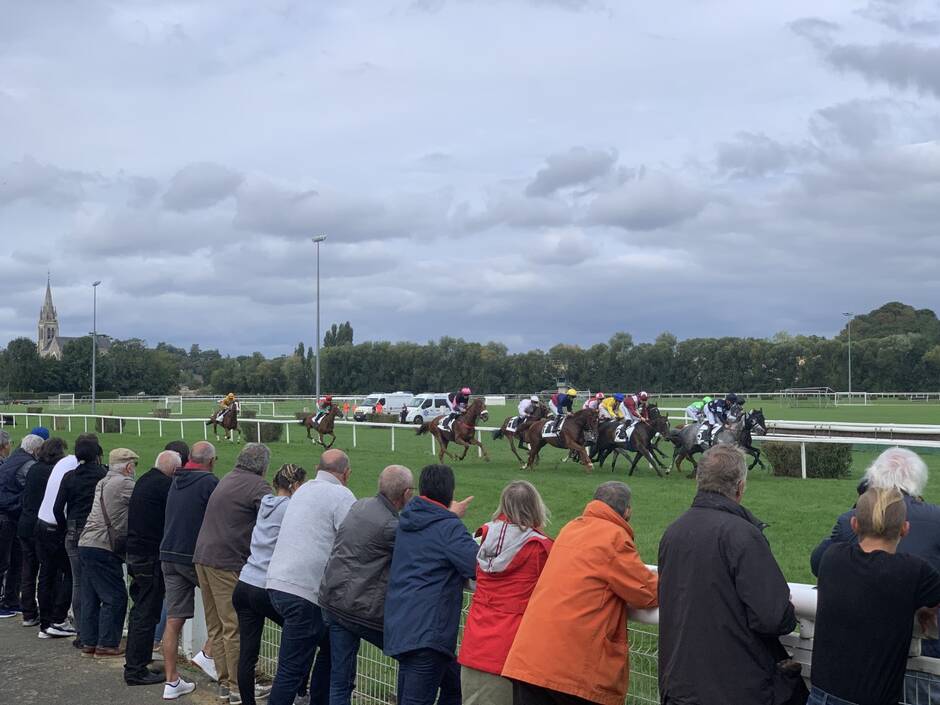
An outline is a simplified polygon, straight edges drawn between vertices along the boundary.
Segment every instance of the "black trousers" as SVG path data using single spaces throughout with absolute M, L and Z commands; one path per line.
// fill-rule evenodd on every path
M 128 555 L 126 561 L 131 582 L 129 592 L 133 604 L 129 616 L 124 669 L 125 678 L 145 676 L 148 671 L 147 667 L 152 659 L 155 628 L 160 619 L 165 592 L 165 588 L 159 556 Z
M 20 610 L 19 599 L 21 560 L 21 549 L 17 534 L 18 515 L 12 515 L 0 511 L 0 609 Z
M 283 619 L 272 605 L 266 590 L 246 583 L 239 580 L 233 592 L 232 602 L 238 617 L 240 644 L 237 679 L 243 705 L 255 705 L 254 685 L 256 669 L 266 618 L 279 625 L 283 625 Z
M 37 580 L 39 569 L 39 560 L 36 542 L 33 537 L 25 538 L 19 537 L 21 556 L 20 591 L 19 601 L 22 612 L 23 620 L 31 620 L 38 617 L 37 593 Z
M 39 520 L 34 533 L 39 560 L 38 593 L 38 602 L 40 625 L 43 629 L 66 620 L 71 601 L 72 583 L 71 566 L 65 546 L 65 532 L 60 530 L 55 526 Z
M 513 680 L 513 705 L 595 705 L 593 702 L 576 696 L 536 686 L 523 682 Z

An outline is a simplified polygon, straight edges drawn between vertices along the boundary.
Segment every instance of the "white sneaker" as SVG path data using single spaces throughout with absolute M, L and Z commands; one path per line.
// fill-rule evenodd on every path
M 74 635 L 78 632 L 75 629 L 67 619 L 62 622 L 51 625 L 51 629 L 52 628 L 60 632 L 64 632 L 68 635 Z
M 228 703 L 230 695 L 230 690 L 228 686 L 222 685 L 218 685 L 217 694 L 218 699 L 223 702 Z
M 273 686 L 271 685 L 262 685 L 256 683 L 254 687 L 254 693 L 256 699 L 262 699 L 267 698 L 271 691 Z
M 40 623 L 40 621 L 37 617 L 32 619 L 22 619 L 22 627 L 37 627 Z
M 48 635 L 40 638 L 60 637 L 74 637 L 75 635 L 74 630 L 62 629 L 60 625 L 51 625 L 39 633 Z
M 195 684 L 184 680 L 179 676 L 175 683 L 165 682 L 163 696 L 163 700 L 172 700 L 195 691 Z
M 212 680 L 218 682 L 218 673 L 214 663 L 214 659 L 205 655 L 201 650 L 193 657 L 192 662 L 196 665 Z

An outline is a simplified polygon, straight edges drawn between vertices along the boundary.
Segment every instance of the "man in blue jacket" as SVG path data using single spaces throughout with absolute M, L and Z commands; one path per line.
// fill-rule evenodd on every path
M 403 705 L 458 705 L 461 701 L 460 674 L 455 655 L 465 582 L 475 576 L 478 547 L 461 520 L 473 496 L 457 503 L 453 501 L 455 481 L 452 469 L 444 465 L 429 465 L 422 470 L 419 481 L 419 496 L 412 499 L 400 513 L 386 596 L 384 620 L 384 652 L 398 661 L 397 703 Z

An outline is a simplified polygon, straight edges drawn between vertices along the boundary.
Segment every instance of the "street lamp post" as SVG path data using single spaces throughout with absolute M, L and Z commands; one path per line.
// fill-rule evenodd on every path
M 847 325 L 848 347 L 848 391 L 851 404 L 852 384 L 852 366 L 851 343 L 851 323 L 854 316 L 854 312 L 843 312 L 843 314 L 848 320 Z
M 96 414 L 96 355 L 97 351 L 96 330 L 96 298 L 97 288 L 101 283 L 100 279 L 92 283 L 93 291 L 93 328 L 92 335 L 93 339 L 92 354 L 92 377 L 91 382 L 92 414 Z
M 312 238 L 312 240 L 316 245 L 316 336 L 315 353 L 316 357 L 315 364 L 315 389 L 316 399 L 319 400 L 320 396 L 320 243 L 326 240 L 327 235 L 319 235 Z

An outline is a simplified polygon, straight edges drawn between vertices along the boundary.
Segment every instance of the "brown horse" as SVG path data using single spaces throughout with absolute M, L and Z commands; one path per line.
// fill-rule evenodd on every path
M 330 449 L 335 442 L 336 438 L 334 431 L 334 425 L 336 417 L 342 413 L 339 407 L 335 406 L 331 406 L 329 410 L 317 422 L 316 414 L 308 415 L 300 422 L 307 430 L 307 436 L 313 443 L 322 445 L 326 449 Z M 328 446 L 324 442 L 324 435 L 330 435 L 332 439 Z M 316 430 L 318 438 L 314 440 L 311 433 L 312 430 Z
M 218 430 L 218 426 L 222 426 L 225 431 L 225 439 L 235 441 L 233 430 L 241 440 L 241 433 L 238 426 L 238 416 L 240 409 L 240 402 L 236 400 L 231 403 L 228 408 L 221 412 L 214 413 L 206 423 L 206 426 L 212 425 L 216 440 L 219 440 Z
M 518 416 L 513 416 L 507 417 L 499 429 L 493 431 L 493 438 L 498 439 L 504 437 L 508 440 L 510 449 L 519 461 L 523 463 L 523 459 L 518 453 L 516 449 L 515 438 L 520 438 L 520 449 L 525 437 L 525 433 L 532 423 L 549 415 L 549 410 L 546 404 L 539 402 L 536 409 L 530 417 L 525 418 L 513 429 L 509 428 L 510 423 Z
M 532 469 L 537 462 L 541 448 L 547 445 L 574 451 L 578 454 L 587 473 L 593 470 L 593 464 L 585 448 L 585 433 L 592 430 L 596 436 L 598 423 L 598 410 L 589 408 L 567 415 L 560 431 L 550 438 L 543 437 L 543 430 L 546 423 L 555 421 L 542 419 L 533 423 L 526 431 L 524 439 L 529 445 L 529 454 L 527 462 L 523 469 Z
M 485 421 L 488 417 L 483 398 L 478 397 L 472 401 L 466 411 L 454 420 L 450 429 L 441 428 L 441 424 L 447 416 L 439 416 L 428 422 L 423 423 L 416 431 L 416 436 L 429 432 L 435 437 L 439 445 L 438 458 L 441 463 L 446 452 L 449 457 L 459 460 L 464 460 L 471 445 L 479 447 L 485 460 L 489 462 L 490 458 L 482 444 L 475 438 L 475 425 L 478 418 Z M 448 452 L 447 447 L 450 442 L 464 447 L 463 453 L 458 457 Z

